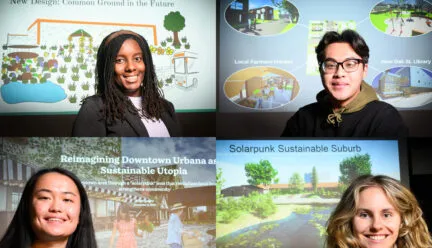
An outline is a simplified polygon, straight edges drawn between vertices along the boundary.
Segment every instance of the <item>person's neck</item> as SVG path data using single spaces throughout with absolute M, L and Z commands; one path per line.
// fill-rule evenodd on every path
M 342 102 L 332 99 L 331 103 L 333 111 L 337 112 L 338 111 L 342 108 L 343 108 L 348 104 L 343 104 Z
M 65 248 L 67 244 L 68 239 L 67 238 L 65 239 L 53 241 L 43 241 L 37 240 L 32 244 L 31 248 Z

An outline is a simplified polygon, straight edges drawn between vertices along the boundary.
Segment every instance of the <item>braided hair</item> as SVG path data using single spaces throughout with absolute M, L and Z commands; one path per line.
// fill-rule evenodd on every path
M 96 81 L 96 92 L 102 99 L 105 106 L 103 110 L 103 114 L 108 123 L 118 120 L 123 120 L 126 111 L 142 116 L 149 119 L 160 119 L 162 113 L 166 107 L 163 97 L 163 93 L 159 88 L 157 84 L 157 79 L 149 46 L 144 37 L 134 32 L 126 30 L 120 30 L 110 34 L 103 39 L 97 53 L 97 58 L 95 75 Z M 137 110 L 127 96 L 123 92 L 121 86 L 116 82 L 115 63 L 116 57 L 124 42 L 130 39 L 135 40 L 138 44 L 142 51 L 145 68 L 144 78 L 140 89 L 142 105 L 142 110 Z

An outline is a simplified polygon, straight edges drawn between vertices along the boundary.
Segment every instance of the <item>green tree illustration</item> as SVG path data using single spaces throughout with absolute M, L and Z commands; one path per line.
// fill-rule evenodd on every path
M 164 18 L 164 26 L 168 31 L 172 31 L 173 33 L 174 38 L 173 42 L 173 46 L 178 46 L 181 44 L 179 39 L 178 32 L 182 30 L 185 26 L 185 18 L 181 15 L 179 11 L 175 11 L 177 12 L 171 12 L 167 15 Z
M 298 9 L 291 3 L 287 0 L 272 0 L 273 5 L 279 8 L 284 10 L 290 14 L 292 18 L 293 23 L 297 23 L 299 15 Z
M 304 181 L 300 174 L 296 172 L 296 173 L 293 174 L 289 180 L 289 185 L 293 192 L 295 193 L 299 193 L 303 191 L 304 189 Z
M 220 168 L 217 169 L 216 178 L 216 202 L 217 206 L 220 200 L 223 196 L 221 193 L 221 190 L 225 181 L 226 180 L 222 178 L 222 169 Z
M 248 183 L 252 185 L 257 185 L 261 184 L 265 185 L 269 185 L 277 175 L 278 173 L 272 166 L 270 162 L 267 160 L 260 160 L 260 162 L 258 163 L 246 163 L 245 168 L 246 175 L 248 178 Z
M 311 177 L 313 191 L 316 192 L 317 192 L 318 181 L 319 181 L 318 176 L 315 165 L 312 170 L 312 179 Z
M 351 181 L 358 177 L 358 176 L 366 174 L 371 174 L 371 169 L 372 165 L 370 160 L 370 156 L 369 154 L 365 154 L 363 155 L 356 155 L 352 157 L 345 158 L 339 165 L 340 169 L 341 175 L 339 178 L 339 183 L 344 185 L 348 185 L 352 182 Z

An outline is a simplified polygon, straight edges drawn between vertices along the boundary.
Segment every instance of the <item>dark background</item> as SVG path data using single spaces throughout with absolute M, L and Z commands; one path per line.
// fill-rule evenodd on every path
M 28 116 L 20 116 L 0 116 L 0 136 L 41 137 L 64 137 L 71 136 L 73 124 L 76 117 L 76 115 L 44 115 L 38 116 L 34 115 Z M 216 114 L 213 111 L 208 113 L 177 113 L 177 117 L 180 123 L 183 136 L 188 137 L 215 137 Z
M 225 113 L 211 112 L 209 113 L 177 113 L 182 130 L 183 136 L 188 137 L 242 138 L 249 139 L 263 137 L 269 138 L 274 137 L 279 137 L 283 130 L 286 122 L 293 114 L 285 112 L 271 112 Z M 432 110 L 401 110 L 400 113 L 410 132 L 409 137 L 404 142 L 406 150 L 406 160 L 408 164 L 410 179 L 410 188 L 417 198 L 424 213 L 424 217 L 428 224 L 429 230 L 432 230 L 432 124 Z M 35 115 L 17 116 L 0 116 L 0 137 L 12 136 L 29 137 L 66 137 L 71 135 L 72 128 L 76 115 Z M 216 48 L 217 64 L 217 71 L 219 71 L 219 44 Z M 217 0 L 217 18 L 219 18 L 219 0 Z M 216 71 L 216 82 L 220 82 L 219 76 Z M 219 37 L 219 27 L 217 27 L 217 45 Z
M 411 190 L 415 195 L 424 213 L 424 217 L 428 225 L 429 231 L 432 231 L 432 192 L 431 194 L 432 186 L 432 138 L 409 138 L 407 142 L 408 152 L 408 160 L 410 167 L 410 186 Z

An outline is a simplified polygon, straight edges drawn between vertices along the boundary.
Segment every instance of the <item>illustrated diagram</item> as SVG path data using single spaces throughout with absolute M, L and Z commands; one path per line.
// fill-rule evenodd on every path
M 297 8 L 293 4 L 288 1 L 282 1 L 278 2 L 269 0 L 236 0 L 231 2 L 225 11 L 225 18 L 229 25 L 236 30 L 244 34 L 256 36 L 262 36 L 282 34 L 293 28 L 298 23 L 299 15 Z
M 373 81 L 372 85 L 375 89 L 382 100 L 388 102 L 396 107 L 407 108 L 422 106 L 432 102 L 432 72 L 426 69 L 412 66 L 413 67 L 395 67 L 378 74 Z
M 186 27 L 185 19 L 179 11 L 168 13 L 163 19 L 165 32 L 153 24 L 144 24 L 78 21 L 47 19 L 37 19 L 30 25 L 26 33 L 8 33 L 6 41 L 2 47 L 1 77 L 0 86 L 1 99 L 5 104 L 38 103 L 60 104 L 71 111 L 76 111 L 81 101 L 91 95 L 95 94 L 95 77 L 94 73 L 99 45 L 102 39 L 111 32 L 122 29 L 130 29 L 142 35 L 148 41 L 151 53 L 155 62 L 156 73 L 158 77 L 158 86 L 163 90 L 174 88 L 182 91 L 196 89 L 198 84 L 198 53 L 191 51 L 191 42 L 187 36 L 180 36 L 180 31 Z M 168 36 L 161 39 L 162 34 Z
M 296 97 L 299 91 L 299 85 L 296 79 L 289 73 L 277 68 L 271 67 L 251 67 L 246 69 L 236 72 L 227 79 L 224 86 L 224 90 L 226 97 L 236 104 L 240 106 L 252 109 L 271 109 L 280 107 L 290 102 Z
M 385 0 L 374 6 L 370 14 L 370 20 L 377 29 L 389 35 L 401 37 L 411 37 L 426 34 L 432 31 L 432 4 L 426 1 L 413 1 L 415 0 L 399 1 Z

